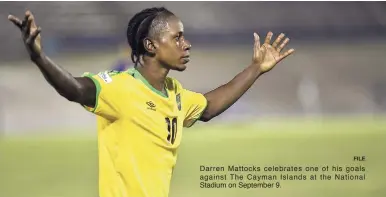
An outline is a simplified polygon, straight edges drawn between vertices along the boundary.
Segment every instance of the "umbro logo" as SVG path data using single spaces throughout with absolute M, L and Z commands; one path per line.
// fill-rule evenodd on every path
M 145 103 L 148 105 L 148 108 L 146 108 L 154 111 L 156 111 L 156 106 L 152 101 L 149 101 Z

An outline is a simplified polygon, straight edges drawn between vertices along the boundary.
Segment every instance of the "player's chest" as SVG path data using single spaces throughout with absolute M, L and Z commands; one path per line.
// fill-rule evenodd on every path
M 136 91 L 127 93 L 123 99 L 124 106 L 121 106 L 121 114 L 133 116 L 131 115 L 150 117 L 148 118 L 160 116 L 176 117 L 182 115 L 182 110 L 181 95 L 178 93 L 168 92 L 167 96 L 163 96 L 149 91 L 138 90 Z
M 127 120 L 138 126 L 143 132 L 139 133 L 151 133 L 155 138 L 154 140 L 162 144 L 173 144 L 177 145 L 181 136 L 181 132 L 183 125 L 184 115 L 182 107 L 181 95 L 178 93 L 168 92 L 168 97 L 166 97 L 146 91 L 136 90 L 134 95 L 133 93 L 125 95 L 126 104 L 120 108 L 122 116 Z

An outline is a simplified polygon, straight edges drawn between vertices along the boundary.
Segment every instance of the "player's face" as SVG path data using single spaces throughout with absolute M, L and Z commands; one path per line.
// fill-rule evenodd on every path
M 191 45 L 189 41 L 185 39 L 184 34 L 183 36 L 184 31 L 183 24 L 177 17 L 173 16 L 168 18 L 166 27 L 165 28 L 160 35 L 158 42 L 158 46 L 156 54 L 156 58 L 164 65 L 170 69 L 180 71 L 184 71 L 186 68 L 186 63 L 188 63 L 190 59 L 189 58 L 190 53 L 189 52 Z

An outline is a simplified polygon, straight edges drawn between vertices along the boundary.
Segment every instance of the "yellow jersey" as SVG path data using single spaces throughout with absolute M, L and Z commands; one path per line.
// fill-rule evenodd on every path
M 191 127 L 204 111 L 207 105 L 207 99 L 201 94 L 184 89 L 176 79 L 168 77 L 165 82 L 166 95 L 152 87 L 136 69 L 130 69 L 124 72 L 108 71 L 93 75 L 85 72 L 84 76 L 92 79 L 97 88 L 96 103 L 94 108 L 83 106 L 89 111 L 97 115 L 99 168 L 99 197 L 168 197 L 172 174 L 177 158 L 177 150 L 180 144 L 182 135 L 182 127 Z

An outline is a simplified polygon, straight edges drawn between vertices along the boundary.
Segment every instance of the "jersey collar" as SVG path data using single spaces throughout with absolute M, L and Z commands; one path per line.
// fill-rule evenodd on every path
M 140 72 L 134 68 L 130 69 L 129 68 L 129 73 L 132 73 L 132 76 L 136 79 L 140 80 L 141 81 L 149 88 L 154 92 L 163 97 L 168 98 L 168 95 L 163 93 L 163 92 L 156 89 L 142 76 Z M 164 86 L 166 91 L 164 92 L 167 92 L 166 87 L 166 85 Z

